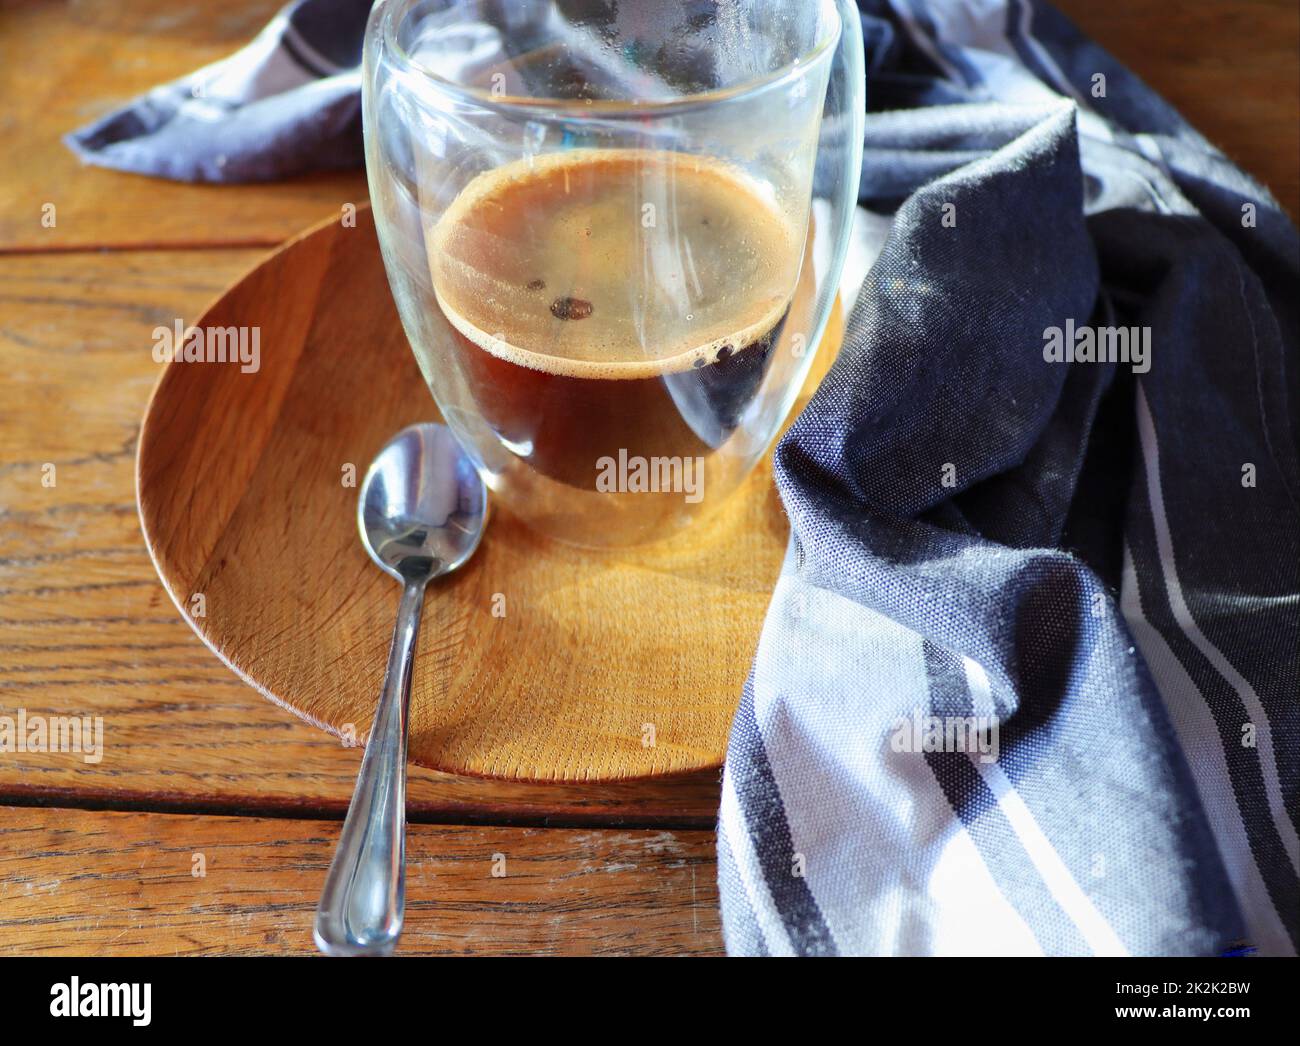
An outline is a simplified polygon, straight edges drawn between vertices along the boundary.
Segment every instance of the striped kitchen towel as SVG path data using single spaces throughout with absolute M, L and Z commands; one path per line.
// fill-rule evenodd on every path
M 861 0 L 869 99 L 860 203 L 893 223 L 857 301 L 834 369 L 776 451 L 776 473 L 793 534 L 731 736 L 719 828 L 719 873 L 727 949 L 734 954 L 1294 954 L 1300 939 L 1300 516 L 1296 426 L 1300 241 L 1280 207 L 1151 91 L 1045 4 L 1015 0 Z
M 718 846 L 724 933 L 732 954 L 1295 954 L 1300 938 L 1300 499 L 1296 406 L 1300 399 L 1300 238 L 1273 198 L 1203 139 L 1157 96 L 1046 4 L 1029 0 L 859 0 L 870 98 L 859 208 L 860 250 L 874 254 L 831 374 L 776 451 L 776 477 L 793 526 L 789 547 L 735 722 L 724 775 Z M 87 162 L 191 180 L 252 180 L 360 163 L 357 58 L 368 0 L 299 0 L 241 53 L 159 89 L 69 138 Z
M 359 66 L 363 36 L 371 0 L 298 0 L 284 8 L 251 43 L 233 55 L 155 89 L 65 137 L 66 144 L 86 163 L 132 172 L 196 182 L 248 182 L 278 179 L 312 171 L 354 168 L 363 165 Z

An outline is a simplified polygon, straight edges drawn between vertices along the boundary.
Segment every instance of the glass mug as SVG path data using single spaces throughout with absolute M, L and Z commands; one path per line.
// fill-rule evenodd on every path
M 657 539 L 702 516 L 735 489 L 768 447 L 798 395 L 833 306 L 851 226 L 861 163 L 864 72 L 856 9 L 850 0 L 635 0 L 379 0 L 369 17 L 364 54 L 363 95 L 367 171 L 381 249 L 403 326 L 438 407 L 500 503 L 536 530 L 577 545 L 626 545 Z

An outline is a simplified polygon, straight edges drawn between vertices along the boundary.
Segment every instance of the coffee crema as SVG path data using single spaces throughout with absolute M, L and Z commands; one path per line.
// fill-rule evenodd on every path
M 623 452 L 650 457 L 707 454 L 724 444 L 762 383 L 794 292 L 804 246 L 764 186 L 722 161 L 681 153 L 632 150 L 577 149 L 509 164 L 473 178 L 425 237 L 437 305 L 453 331 L 456 355 L 480 411 L 501 440 L 536 470 L 570 485 L 594 490 L 597 459 Z

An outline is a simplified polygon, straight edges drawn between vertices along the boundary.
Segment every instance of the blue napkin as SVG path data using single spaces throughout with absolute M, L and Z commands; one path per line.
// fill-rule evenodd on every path
M 871 105 L 859 202 L 894 222 L 851 315 L 842 351 L 826 381 L 776 449 L 776 476 L 793 534 L 731 736 L 719 830 L 719 875 L 727 950 L 742 954 L 1294 954 L 1300 937 L 1300 515 L 1296 428 L 1298 239 L 1278 205 L 1146 87 L 1044 3 L 861 3 Z
M 719 822 L 719 879 L 726 944 L 732 954 L 1295 954 L 1300 934 L 1300 469 L 1297 458 L 1300 238 L 1273 198 L 1194 131 L 1168 105 L 1047 5 L 1024 0 L 860 0 L 870 99 L 860 197 L 863 229 L 886 227 L 830 376 L 776 450 L 776 478 L 791 521 L 791 541 L 732 733 Z M 243 52 L 147 96 L 68 139 L 87 162 L 179 178 L 228 182 L 359 163 L 356 63 L 367 0 L 300 0 Z
M 359 68 L 363 35 L 372 0 L 301 0 L 284 8 L 249 45 L 233 55 L 155 89 L 65 137 L 66 144 L 87 164 L 193 182 L 247 182 L 275 180 L 312 171 L 354 168 L 363 165 Z

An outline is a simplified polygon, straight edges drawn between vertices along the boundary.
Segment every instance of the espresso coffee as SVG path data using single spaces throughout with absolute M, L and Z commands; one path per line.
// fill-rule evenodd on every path
M 594 489 L 600 461 L 625 457 L 697 459 L 721 447 L 739 426 L 766 373 L 793 295 L 804 245 L 764 186 L 717 160 L 671 152 L 579 149 L 511 164 L 473 178 L 426 236 L 435 296 L 452 333 L 457 361 L 481 415 L 504 445 L 542 474 L 575 487 Z

